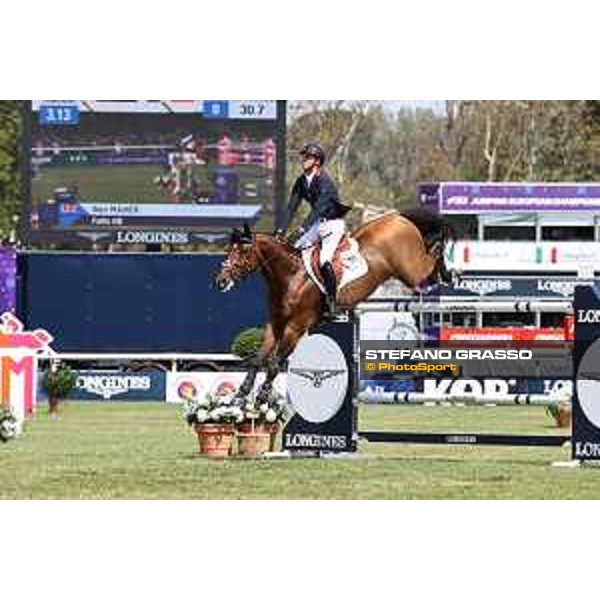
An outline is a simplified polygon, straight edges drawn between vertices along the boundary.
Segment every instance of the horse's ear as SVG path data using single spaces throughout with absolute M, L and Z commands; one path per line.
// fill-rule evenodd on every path
M 233 228 L 230 238 L 230 243 L 235 244 L 240 243 L 242 237 L 242 233 L 239 229 L 235 228 Z
M 244 222 L 243 230 L 239 233 L 240 237 L 240 242 L 243 243 L 248 244 L 252 244 L 253 240 L 253 235 L 251 230 L 248 224 Z

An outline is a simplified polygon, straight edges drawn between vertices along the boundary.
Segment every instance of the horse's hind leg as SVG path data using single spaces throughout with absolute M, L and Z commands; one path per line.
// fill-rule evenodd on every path
M 236 399 L 242 399 L 247 397 L 252 390 L 258 373 L 265 365 L 275 348 L 275 338 L 272 325 L 269 322 L 265 327 L 263 342 L 261 349 L 256 356 L 252 358 L 249 364 L 249 368 L 245 378 L 238 390 L 236 394 Z

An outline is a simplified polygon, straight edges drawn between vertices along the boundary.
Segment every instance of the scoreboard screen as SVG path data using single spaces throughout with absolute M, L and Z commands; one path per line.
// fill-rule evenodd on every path
M 280 220 L 285 180 L 285 101 L 237 100 L 45 101 L 26 102 L 24 143 L 26 200 L 22 222 L 22 238 L 31 243 L 89 242 L 94 243 L 194 244 L 226 238 L 231 229 L 247 223 L 259 230 L 273 230 Z

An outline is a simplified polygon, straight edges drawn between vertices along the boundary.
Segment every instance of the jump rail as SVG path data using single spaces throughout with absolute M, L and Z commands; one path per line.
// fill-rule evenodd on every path
M 519 300 L 515 299 L 505 300 L 492 300 L 452 298 L 443 298 L 438 301 L 429 299 L 421 301 L 414 298 L 395 298 L 387 300 L 370 300 L 359 304 L 355 310 L 359 313 L 370 312 L 409 312 L 413 313 L 436 312 L 505 312 L 509 313 L 554 312 L 560 312 L 569 313 L 573 312 L 573 303 L 569 300 Z

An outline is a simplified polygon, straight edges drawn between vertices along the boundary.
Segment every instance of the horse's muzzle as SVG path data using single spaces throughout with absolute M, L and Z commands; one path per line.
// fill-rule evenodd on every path
M 216 289 L 220 292 L 224 293 L 230 291 L 234 287 L 234 283 L 231 279 L 224 277 L 217 277 L 214 281 Z

